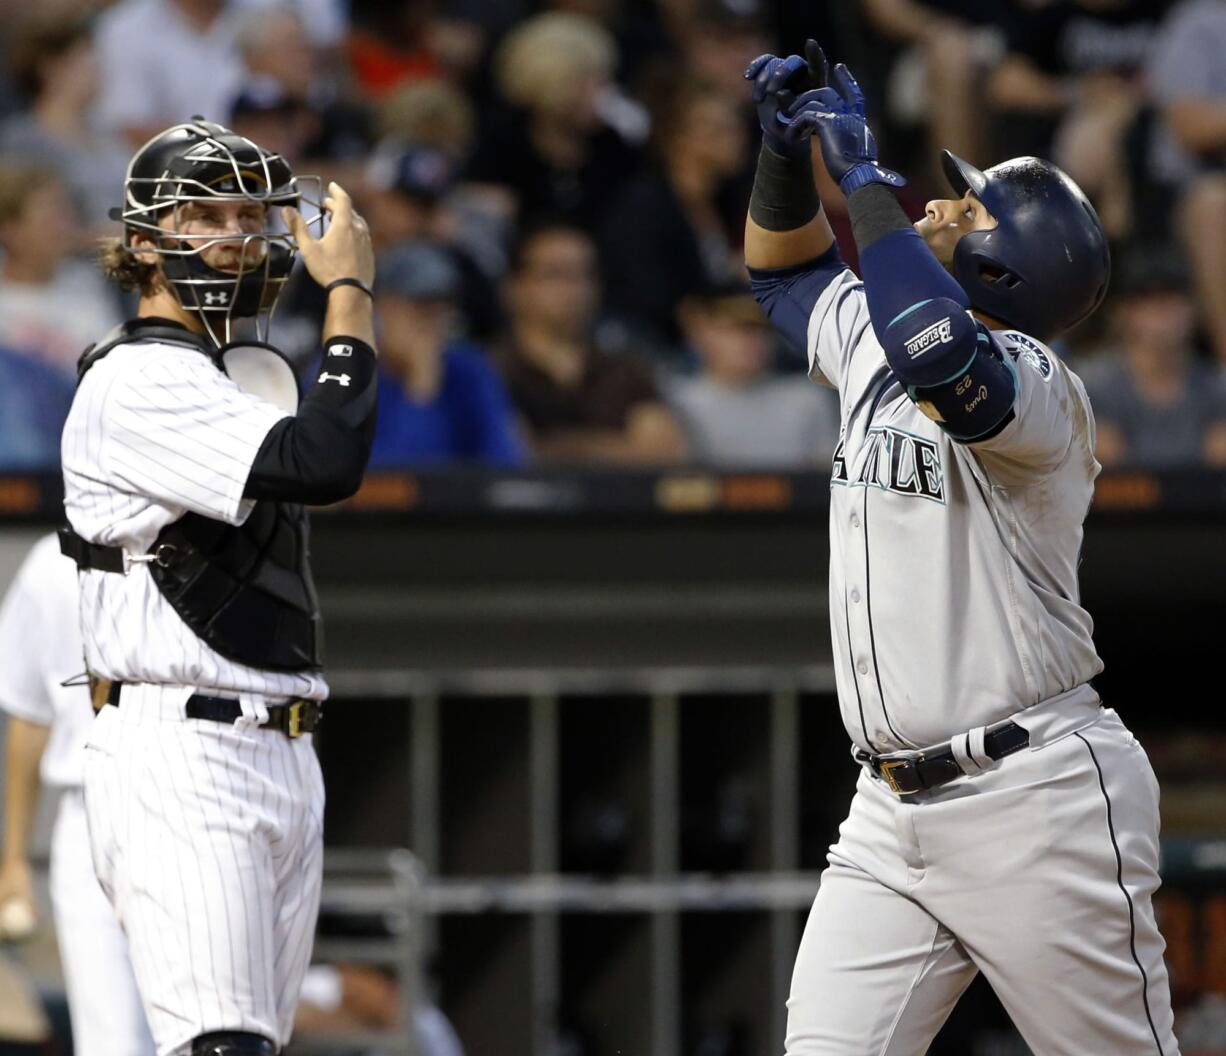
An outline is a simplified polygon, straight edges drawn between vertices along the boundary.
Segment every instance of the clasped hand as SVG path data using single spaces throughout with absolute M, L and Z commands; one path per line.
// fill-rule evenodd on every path
M 882 182 L 896 187 L 906 184 L 902 176 L 879 165 L 876 142 L 866 119 L 863 92 L 846 66 L 839 62 L 832 71 L 820 46 L 812 39 L 805 44 L 805 57 L 794 55 L 783 58 L 768 54 L 756 58 L 745 71 L 745 78 L 753 82 L 753 97 L 768 145 L 779 153 L 800 157 L 808 150 L 809 137 L 817 136 L 826 168 L 846 194 L 869 182 Z

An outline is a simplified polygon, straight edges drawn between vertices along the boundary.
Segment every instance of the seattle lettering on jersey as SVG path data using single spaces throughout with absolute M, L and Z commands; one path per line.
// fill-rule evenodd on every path
M 944 504 L 945 500 L 943 469 L 937 444 L 933 441 L 888 426 L 875 426 L 870 428 L 849 472 L 845 451 L 845 437 L 840 438 L 833 456 L 831 484 L 852 487 L 873 487 L 901 495 L 918 497 Z

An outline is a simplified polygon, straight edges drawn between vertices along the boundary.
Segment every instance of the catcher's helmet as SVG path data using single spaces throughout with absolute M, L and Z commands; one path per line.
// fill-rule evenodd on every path
M 124 243 L 131 249 L 135 234 L 149 235 L 150 244 L 141 245 L 161 255 L 164 273 L 181 306 L 198 314 L 217 343 L 230 337 L 230 320 L 271 310 L 289 274 L 297 250 L 293 237 L 270 215 L 262 232 L 185 240 L 173 221 L 174 211 L 188 201 L 251 200 L 267 206 L 300 206 L 304 198 L 297 178 L 284 158 L 219 125 L 196 116 L 192 121 L 169 128 L 143 145 L 130 160 L 124 184 L 124 206 L 111 214 L 125 224 Z M 239 269 L 234 272 L 215 269 L 205 262 L 201 252 L 215 243 L 241 241 Z
M 974 307 L 1040 340 L 1048 340 L 1085 319 L 1103 301 L 1110 273 L 1109 245 L 1095 210 L 1079 187 L 1058 166 L 1034 157 L 1016 158 L 981 171 L 947 150 L 942 153 L 943 170 L 959 198 L 970 190 L 999 222 L 995 229 L 964 234 L 955 247 L 952 270 Z

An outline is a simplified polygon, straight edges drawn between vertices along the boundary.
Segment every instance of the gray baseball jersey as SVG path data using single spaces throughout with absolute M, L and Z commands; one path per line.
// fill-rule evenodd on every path
M 1018 332 L 996 332 L 1000 345 L 1016 362 L 1019 389 L 1014 420 L 989 441 L 968 445 L 954 441 L 911 400 L 891 372 L 871 325 L 862 285 L 849 270 L 842 270 L 819 295 L 808 325 L 810 375 L 837 388 L 842 409 L 840 440 L 833 459 L 831 487 L 829 604 L 838 690 L 845 725 L 857 746 L 877 753 L 933 745 L 1084 684 L 1103 668 L 1091 640 L 1092 620 L 1079 603 L 1077 572 L 1083 525 L 1097 472 L 1092 414 L 1081 381 L 1042 344 Z
M 1091 641 L 1091 622 L 1078 600 L 1077 563 L 1095 475 L 1093 418 L 1082 384 L 1045 346 L 1023 334 L 997 331 L 992 336 L 1013 363 L 1017 383 L 1012 418 L 991 440 L 963 445 L 949 438 L 894 378 L 872 328 L 862 286 L 847 269 L 831 272 L 810 313 L 807 335 L 812 374 L 840 390 L 841 438 L 832 469 L 830 607 L 840 704 L 846 727 L 859 748 L 879 752 L 948 744 L 963 776 L 913 795 L 900 796 L 866 766 L 828 861 L 798 952 L 788 1004 L 786 1056 L 907 1056 L 925 1051 L 971 979 L 982 971 L 1030 1048 L 1038 1053 L 1178 1056 L 1167 974 L 1152 899 L 1159 882 L 1158 784 L 1142 748 L 1113 711 L 1102 708 L 1088 680 L 1102 668 Z M 1006 718 L 1027 730 L 1027 749 L 995 761 L 972 745 L 984 727 Z M 967 403 L 984 397 L 968 385 Z

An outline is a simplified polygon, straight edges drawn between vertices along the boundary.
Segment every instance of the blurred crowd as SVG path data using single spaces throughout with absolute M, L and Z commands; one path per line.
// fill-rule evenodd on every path
M 760 135 L 741 71 L 757 53 L 797 51 L 810 34 L 853 68 L 866 91 L 884 160 L 910 177 L 903 202 L 917 216 L 926 199 L 948 195 L 937 162 L 940 146 L 982 166 L 1027 152 L 1056 160 L 1091 194 L 1113 242 L 1115 267 L 1108 305 L 1057 348 L 1085 378 L 1096 410 L 1100 461 L 1147 468 L 1226 464 L 1226 0 L 864 0 L 823 4 L 775 0 L 38 0 L 0 0 L 0 470 L 54 469 L 78 354 L 132 311 L 91 265 L 98 238 L 113 233 L 127 157 L 158 130 L 199 113 L 282 153 L 298 171 L 342 182 L 370 222 L 379 256 L 375 295 L 382 371 L 372 468 L 550 463 L 795 468 L 827 465 L 839 431 L 835 395 L 806 381 L 804 351 L 779 344 L 750 296 L 739 248 Z M 310 280 L 296 274 L 277 311 L 272 337 L 306 373 L 315 353 L 323 302 Z M 823 199 L 848 259 L 855 263 L 840 192 L 819 173 Z

